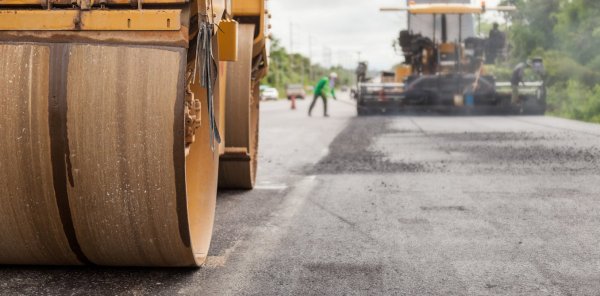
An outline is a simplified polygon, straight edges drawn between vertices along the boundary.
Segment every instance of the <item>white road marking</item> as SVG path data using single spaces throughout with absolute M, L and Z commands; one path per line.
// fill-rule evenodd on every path
M 265 190 L 282 191 L 287 189 L 289 187 L 285 184 L 257 184 L 254 189 L 257 190 Z

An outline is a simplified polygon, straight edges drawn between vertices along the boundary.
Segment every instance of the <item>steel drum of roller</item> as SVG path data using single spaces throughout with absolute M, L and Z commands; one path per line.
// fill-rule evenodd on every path
M 225 127 L 226 143 L 225 153 L 221 158 L 219 183 L 220 187 L 232 189 L 252 189 L 255 185 L 257 166 L 259 94 L 258 89 L 258 82 L 252 78 L 253 39 L 254 25 L 240 25 L 240 40 L 239 61 L 229 64 L 227 69 L 228 77 L 226 87 L 226 106 L 227 114 Z
M 202 125 L 186 158 L 184 142 L 184 88 L 187 51 L 183 48 L 79 44 L 2 44 L 0 48 L 0 109 L 4 115 L 0 119 L 0 132 L 5 144 L 0 146 L 0 185 L 4 192 L 0 198 L 0 264 L 92 264 L 118 266 L 194 266 L 203 262 L 207 255 L 214 217 L 218 162 L 218 152 L 210 150 L 208 125 Z

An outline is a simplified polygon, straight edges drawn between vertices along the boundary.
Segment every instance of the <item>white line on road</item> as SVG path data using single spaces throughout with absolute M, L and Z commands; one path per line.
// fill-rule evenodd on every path
M 265 190 L 282 191 L 288 189 L 288 185 L 284 183 L 278 183 L 266 180 L 262 180 L 264 181 L 257 182 L 256 187 L 255 185 L 254 189 L 259 190 Z
M 296 217 L 302 209 L 317 184 L 317 180 L 316 176 L 308 176 L 303 178 L 292 186 L 292 190 L 286 194 L 285 199 L 281 207 L 264 226 L 256 228 L 248 241 L 242 241 L 238 243 L 234 249 L 252 250 L 251 255 L 239 253 L 232 249 L 224 258 L 214 258 L 208 267 L 225 267 L 228 260 L 236 260 L 237 272 L 232 274 L 228 274 L 223 281 L 228 284 L 214 287 L 214 291 L 209 288 L 202 290 L 203 294 L 210 295 L 214 294 L 219 295 L 230 295 L 243 293 L 247 288 L 255 283 L 248 275 L 253 274 L 252 269 L 256 267 L 258 262 L 266 262 L 275 251 L 283 238 L 294 222 Z M 191 294 L 192 291 L 180 290 L 180 294 Z
M 265 190 L 282 191 L 287 189 L 288 187 L 287 185 L 283 184 L 259 184 L 254 187 L 255 190 Z

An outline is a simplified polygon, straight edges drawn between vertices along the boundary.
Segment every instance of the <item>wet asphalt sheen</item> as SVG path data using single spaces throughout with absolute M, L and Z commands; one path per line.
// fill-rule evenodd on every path
M 287 102 L 266 102 L 262 104 L 260 170 L 256 190 L 247 192 L 219 192 L 216 224 L 209 260 L 202 269 L 138 269 L 39 267 L 0 267 L 0 295 L 589 295 L 600 295 L 600 126 L 549 117 L 447 116 L 434 115 L 357 117 L 350 100 L 331 102 L 331 118 L 323 118 L 318 107 L 311 119 L 306 116 L 307 102 L 299 102 L 299 111 L 289 111 Z

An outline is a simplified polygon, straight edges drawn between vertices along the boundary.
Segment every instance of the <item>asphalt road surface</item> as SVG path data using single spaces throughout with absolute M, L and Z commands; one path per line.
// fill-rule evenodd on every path
M 307 102 L 300 102 L 298 111 L 291 111 L 287 102 L 267 102 L 262 105 L 260 170 L 256 190 L 248 192 L 221 192 L 218 197 L 216 226 L 210 257 L 205 267 L 198 269 L 144 269 L 5 267 L 0 267 L 0 294 L 101 295 L 380 295 L 600 295 L 600 126 L 549 117 L 378 116 L 357 118 L 351 101 L 331 102 L 331 118 L 323 118 L 321 109 L 316 109 L 311 119 L 306 116 Z

